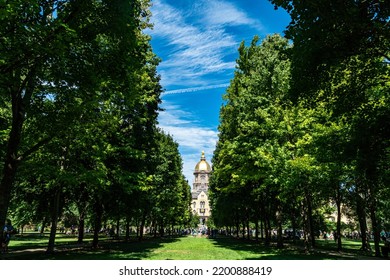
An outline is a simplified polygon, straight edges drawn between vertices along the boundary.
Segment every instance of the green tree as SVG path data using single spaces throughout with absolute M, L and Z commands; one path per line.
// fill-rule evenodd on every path
M 239 49 L 240 56 L 237 62 L 237 70 L 225 97 L 227 102 L 221 109 L 220 137 L 213 159 L 214 172 L 212 176 L 211 189 L 213 203 L 213 216 L 217 205 L 223 205 L 218 202 L 218 194 L 222 195 L 221 202 L 226 202 L 230 195 L 233 201 L 228 205 L 237 205 L 232 214 L 237 225 L 242 222 L 248 224 L 251 215 L 248 206 L 248 193 L 250 196 L 249 200 L 263 203 L 267 201 L 278 201 L 278 189 L 275 185 L 265 181 L 269 175 L 269 166 L 259 161 L 259 149 L 267 143 L 272 133 L 271 118 L 283 103 L 283 99 L 289 88 L 289 61 L 285 53 L 289 47 L 287 41 L 277 34 L 266 38 L 261 44 L 257 45 L 257 37 L 252 41 L 251 45 L 247 47 L 242 43 Z M 275 209 L 274 204 L 263 207 L 262 216 L 266 231 L 267 243 L 269 239 L 270 222 L 269 218 L 274 217 Z M 216 213 L 214 217 L 217 224 L 224 219 Z M 279 231 L 279 246 L 282 246 L 281 233 Z M 258 199 L 265 194 L 268 199 Z M 257 222 L 258 218 L 255 214 L 253 219 Z M 258 207 L 250 206 L 256 210 Z M 281 209 L 277 212 L 281 214 Z
M 9 198 L 17 168 L 22 162 L 39 173 L 40 167 L 50 163 L 54 170 L 46 174 L 34 194 L 39 197 L 39 187 L 46 188 L 50 182 L 55 194 L 49 194 L 48 201 L 63 200 L 68 204 L 77 203 L 81 227 L 88 202 L 93 210 L 95 235 L 93 245 L 97 246 L 103 215 L 110 205 L 122 205 L 120 211 L 106 211 L 110 215 L 117 215 L 130 200 L 135 198 L 151 175 L 151 164 L 147 157 L 150 150 L 155 148 L 155 128 L 161 88 L 156 70 L 158 62 L 150 47 L 149 36 L 143 34 L 143 29 L 149 26 L 148 1 L 119 1 L 41 1 L 37 3 L 30 1 L 15 1 L 8 5 L 0 17 L 4 42 L 1 52 L 8 54 L 2 57 L 0 68 L 2 73 L 1 115 L 2 121 L 1 153 L 5 168 L 2 174 L 0 210 L 0 223 L 5 219 Z M 52 211 L 52 237 L 55 233 L 60 211 Z M 29 177 L 21 173 L 17 180 L 28 182 Z M 53 250 L 54 237 L 50 240 L 48 251 Z M 62 170 L 58 177 L 55 171 Z
M 70 105 L 87 103 L 94 100 L 98 95 L 98 90 L 103 79 L 107 79 L 110 73 L 119 72 L 123 65 L 127 64 L 129 59 L 124 54 L 120 55 L 120 48 L 107 48 L 107 41 L 123 42 L 131 38 L 133 34 L 122 36 L 122 40 L 117 37 L 118 33 L 114 29 L 120 26 L 119 21 L 109 21 L 106 17 L 110 12 L 102 13 L 108 9 L 115 7 L 113 2 L 108 3 L 99 1 L 13 1 L 5 4 L 0 17 L 1 34 L 2 42 L 0 51 L 2 55 L 0 62 L 1 101 L 13 110 L 7 116 L 7 121 L 10 125 L 2 162 L 4 167 L 1 174 L 0 193 L 0 223 L 4 223 L 8 208 L 12 187 L 18 167 L 23 160 L 55 137 L 60 137 L 67 133 L 67 128 L 71 126 L 73 115 L 77 115 L 78 109 Z M 31 136 L 25 128 L 25 124 L 35 119 L 46 123 L 45 133 L 40 134 L 37 129 Z M 38 107 L 47 100 L 52 100 L 52 106 L 58 110 L 45 112 L 45 107 Z M 60 110 L 66 102 L 68 111 Z M 112 60 L 117 60 L 118 64 L 112 65 Z M 82 101 L 74 103 L 75 99 Z M 137 22 L 138 18 L 132 17 Z
M 384 163 L 387 153 L 389 135 L 383 131 L 390 131 L 387 127 L 389 115 L 388 109 L 389 73 L 389 24 L 390 6 L 387 1 L 319 1 L 314 2 L 274 0 L 275 5 L 285 8 L 291 16 L 291 21 L 286 31 L 286 36 L 294 42 L 291 50 L 293 82 L 290 95 L 294 101 L 301 99 L 308 105 L 313 106 L 319 101 L 324 101 L 335 124 L 342 122 L 348 127 L 346 139 L 348 144 L 342 152 L 345 160 L 339 161 L 333 149 L 334 164 L 349 165 L 353 171 L 355 201 L 362 234 L 362 247 L 367 250 L 366 233 L 366 210 L 370 213 L 375 244 L 375 253 L 379 257 L 379 237 L 380 225 L 377 217 L 379 196 L 386 188 L 381 179 L 384 172 L 388 167 Z M 344 184 L 333 184 L 338 187 Z
M 298 0 L 270 0 L 277 7 L 282 7 L 291 15 L 291 21 L 285 32 L 287 38 L 293 41 L 292 60 L 293 64 L 292 69 L 292 94 L 295 98 L 304 95 L 315 95 L 319 84 L 328 79 L 327 71 L 333 65 L 337 65 L 344 60 L 357 55 L 368 58 L 385 58 L 389 60 L 390 31 L 388 27 L 390 12 L 390 5 L 387 1 L 365 0 L 354 1 L 322 0 L 310 2 Z

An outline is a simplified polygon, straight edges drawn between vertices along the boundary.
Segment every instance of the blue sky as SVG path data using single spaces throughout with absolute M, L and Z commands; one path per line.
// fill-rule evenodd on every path
M 272 4 L 266 0 L 153 0 L 151 10 L 152 14 L 151 21 L 154 25 L 153 29 L 146 32 L 152 36 L 151 43 L 154 51 L 162 60 L 158 68 L 158 72 L 161 76 L 161 83 L 166 92 L 162 96 L 161 107 L 165 110 L 159 114 L 159 126 L 166 132 L 172 135 L 178 144 L 183 161 L 183 173 L 192 186 L 194 168 L 204 149 L 206 158 L 210 163 L 218 136 L 219 111 L 223 102 L 222 97 L 230 81 L 234 77 L 235 62 L 238 57 L 238 47 L 243 40 L 248 45 L 256 34 L 263 39 L 267 34 L 282 33 L 290 19 L 287 13 L 281 9 L 275 10 Z

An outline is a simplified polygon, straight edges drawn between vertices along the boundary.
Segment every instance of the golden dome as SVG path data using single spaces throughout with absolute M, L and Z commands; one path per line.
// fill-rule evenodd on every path
M 199 161 L 195 167 L 195 172 L 205 171 L 207 172 L 211 172 L 211 168 L 208 162 L 207 162 L 205 158 L 204 151 L 202 151 L 202 153 L 201 160 Z

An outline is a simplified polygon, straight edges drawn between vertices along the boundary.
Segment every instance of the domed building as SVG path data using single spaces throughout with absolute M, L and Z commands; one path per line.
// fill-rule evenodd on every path
M 194 172 L 195 179 L 193 184 L 192 193 L 192 200 L 191 207 L 193 214 L 197 214 L 200 218 L 200 223 L 204 225 L 211 213 L 211 209 L 210 209 L 208 197 L 209 177 L 212 170 L 209 163 L 206 160 L 205 155 L 203 150 L 200 161 L 196 164 Z

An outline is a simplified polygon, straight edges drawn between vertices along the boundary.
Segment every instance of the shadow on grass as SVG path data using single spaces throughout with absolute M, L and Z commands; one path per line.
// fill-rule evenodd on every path
M 16 235 L 11 238 L 10 249 L 12 251 L 17 251 L 30 249 L 37 248 L 43 248 L 47 247 L 49 239 L 49 234 L 29 233 L 21 235 Z M 77 236 L 75 235 L 57 234 L 55 242 L 57 246 L 60 245 L 69 245 L 74 244 L 77 240 Z M 88 241 L 83 242 L 87 243 Z
M 119 260 L 124 259 L 129 260 L 152 259 L 156 257 L 156 251 L 158 251 L 170 243 L 185 242 L 182 246 L 181 243 L 175 244 L 170 250 L 179 251 L 187 246 L 186 239 L 181 237 L 163 238 L 153 238 L 146 236 L 144 241 L 140 241 L 134 236 L 132 240 L 126 242 L 122 240 L 112 240 L 102 235 L 98 249 L 91 248 L 91 236 L 87 236 L 83 244 L 78 244 L 76 236 L 58 236 L 56 239 L 56 252 L 49 255 L 45 253 L 48 239 L 48 236 L 40 236 L 34 235 L 19 237 L 15 236 L 14 245 L 7 256 L 2 255 L 4 259 L 25 260 L 46 260 L 50 259 L 55 260 Z M 212 244 L 212 246 L 206 250 L 211 250 L 216 249 L 215 253 L 218 253 L 218 248 L 231 250 L 237 252 L 238 259 L 257 260 L 333 260 L 376 259 L 360 250 L 360 243 L 357 241 L 343 241 L 343 252 L 338 252 L 336 245 L 333 241 L 317 240 L 317 248 L 305 253 L 302 239 L 294 243 L 286 241 L 283 249 L 278 249 L 273 242 L 270 246 L 266 246 L 261 242 L 256 242 L 252 240 L 237 239 L 232 237 L 218 236 L 217 238 L 211 239 L 200 239 Z M 196 260 L 196 248 L 195 252 L 189 251 L 189 255 L 193 252 Z M 166 259 L 165 254 L 161 258 Z M 221 258 L 225 257 L 222 253 Z M 20 249 L 20 253 L 16 252 Z
M 54 259 L 74 259 L 103 260 L 121 260 L 119 259 L 134 260 L 147 259 L 157 249 L 163 247 L 164 244 L 169 243 L 177 242 L 179 238 L 151 238 L 140 241 L 136 240 L 128 242 L 120 241 L 109 241 L 101 242 L 98 249 L 94 249 L 88 248 L 88 250 L 73 251 L 66 253 L 56 254 Z
M 251 260 L 325 260 L 345 260 L 358 259 L 357 255 L 356 244 L 349 244 L 348 253 L 340 253 L 336 251 L 337 247 L 334 248 L 328 244 L 320 243 L 319 250 L 310 250 L 306 252 L 303 245 L 303 239 L 294 243 L 286 241 L 284 244 L 284 248 L 280 249 L 277 248 L 275 243 L 272 243 L 268 246 L 263 245 L 263 243 L 252 240 L 237 239 L 230 237 L 219 237 L 211 240 L 215 246 L 225 248 L 236 251 L 244 251 L 249 253 L 255 257 L 245 258 Z
M 130 260 L 134 260 L 147 259 L 153 252 L 155 250 L 163 246 L 164 244 L 169 243 L 177 242 L 179 239 L 174 237 L 170 238 L 146 238 L 141 241 L 134 239 L 129 241 L 117 240 L 103 240 L 99 242 L 99 246 L 96 250 L 91 247 L 91 242 L 86 242 L 82 244 L 78 244 L 74 242 L 67 244 L 61 244 L 55 248 L 58 250 L 51 254 L 47 254 L 44 252 L 40 252 L 16 255 L 8 259 L 21 260 L 119 260 L 123 259 Z M 35 248 L 40 248 L 42 246 L 32 243 Z

